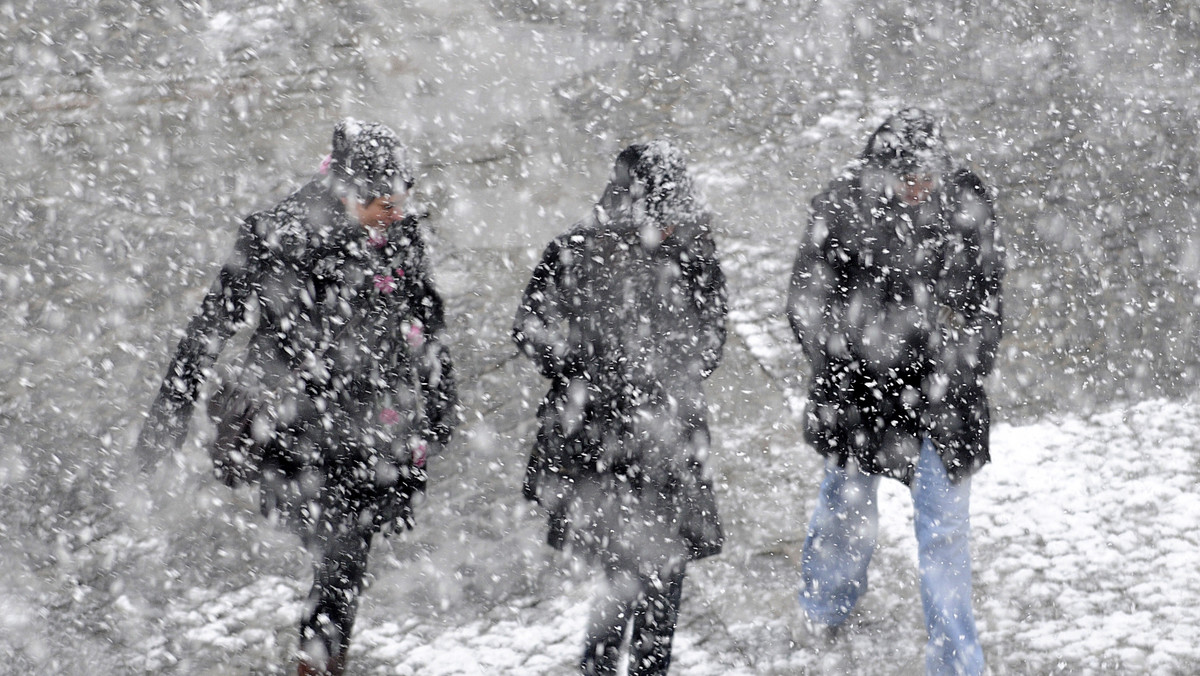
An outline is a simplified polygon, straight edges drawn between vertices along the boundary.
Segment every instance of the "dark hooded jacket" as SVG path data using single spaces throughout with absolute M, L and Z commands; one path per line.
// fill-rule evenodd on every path
M 225 344 L 243 325 L 251 328 L 248 349 L 225 374 L 226 382 L 250 393 L 255 405 L 241 448 L 249 457 L 215 457 L 218 471 L 229 484 L 258 479 L 265 511 L 281 510 L 305 536 L 343 520 L 378 526 L 409 517 L 408 498 L 424 485 L 424 458 L 447 441 L 455 420 L 456 392 L 450 358 L 439 337 L 444 327 L 442 301 L 430 282 L 424 246 L 414 216 L 390 225 L 384 237 L 370 238 L 364 228 L 350 221 L 336 193 L 339 183 L 322 175 L 273 208 L 248 217 L 239 230 L 235 247 L 180 342 L 138 442 L 144 461 L 181 445 L 196 400 Z
M 516 314 L 513 336 L 522 352 L 534 360 L 552 384 L 538 411 L 540 426 L 525 476 L 525 495 L 550 509 L 550 543 L 559 549 L 568 543 L 613 565 L 628 567 L 678 556 L 697 558 L 719 552 L 723 539 L 713 494 L 703 466 L 709 442 L 702 383 L 719 363 L 725 337 L 726 289 L 709 229 L 709 214 L 696 204 L 684 169 L 675 151 L 665 144 L 638 146 L 640 171 L 652 178 L 642 194 L 624 209 L 602 201 L 594 215 L 549 243 L 530 280 Z M 666 195 L 663 174 L 675 176 Z M 669 236 L 661 238 L 662 229 L 674 227 Z
M 932 440 L 953 480 L 968 476 L 988 461 L 989 408 L 983 381 L 990 372 L 1002 331 L 1001 290 L 1005 259 L 998 240 L 991 197 L 976 174 L 954 164 L 945 150 L 936 124 L 925 112 L 909 108 L 890 119 L 873 135 L 863 156 L 813 199 L 811 216 L 796 259 L 788 301 L 788 318 L 812 366 L 805 435 L 819 453 L 836 456 L 842 464 L 854 457 L 864 470 L 910 482 L 923 436 Z M 918 173 L 932 179 L 933 196 L 918 207 L 908 206 L 896 197 L 901 174 Z

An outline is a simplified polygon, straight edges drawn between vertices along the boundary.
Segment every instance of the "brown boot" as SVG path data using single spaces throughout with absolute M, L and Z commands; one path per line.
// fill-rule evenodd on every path
M 341 657 L 329 660 L 324 668 L 316 666 L 303 659 L 298 665 L 297 676 L 343 676 L 344 670 L 344 661 Z

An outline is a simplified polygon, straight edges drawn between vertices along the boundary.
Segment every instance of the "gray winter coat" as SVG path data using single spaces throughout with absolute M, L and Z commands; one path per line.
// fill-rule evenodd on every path
M 522 352 L 534 360 L 552 384 L 539 409 L 540 427 L 526 474 L 525 495 L 550 509 L 550 544 L 559 548 L 569 544 L 610 564 L 625 567 L 657 565 L 672 557 L 698 558 L 719 553 L 723 540 L 712 489 L 703 468 L 709 442 L 702 382 L 719 364 L 725 336 L 725 283 L 706 222 L 682 223 L 660 243 L 653 234 L 646 239 L 629 219 L 602 225 L 593 217 L 550 242 L 532 276 L 515 317 L 514 337 Z
M 853 456 L 864 470 L 910 482 L 922 437 L 931 438 L 953 480 L 968 476 L 988 461 L 989 408 L 983 380 L 990 373 L 1002 330 L 1001 287 L 1004 265 L 990 195 L 974 173 L 961 169 L 946 173 L 933 200 L 903 216 L 894 204 L 865 189 L 882 169 L 860 161 L 813 199 L 811 216 L 796 258 L 788 302 L 788 318 L 813 368 L 806 419 L 807 438 L 819 453 L 836 456 L 842 464 Z

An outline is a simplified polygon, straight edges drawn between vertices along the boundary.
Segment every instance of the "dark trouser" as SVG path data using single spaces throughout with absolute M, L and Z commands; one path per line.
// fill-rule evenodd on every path
M 339 673 L 344 664 L 366 571 L 373 532 L 365 529 L 351 528 L 333 533 L 310 546 L 314 559 L 314 581 L 307 600 L 306 613 L 300 624 L 302 649 L 313 665 L 325 665 L 331 673 Z
M 608 570 L 609 591 L 593 610 L 581 665 L 582 673 L 588 676 L 615 676 L 625 632 L 631 625 L 628 676 L 665 676 L 670 663 L 671 646 L 680 606 L 685 567 L 680 565 L 649 576 L 621 570 Z

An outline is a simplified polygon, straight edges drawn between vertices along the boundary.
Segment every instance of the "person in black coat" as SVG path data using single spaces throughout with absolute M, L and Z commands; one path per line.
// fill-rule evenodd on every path
M 877 527 L 876 487 L 880 476 L 899 479 L 913 490 L 923 598 L 928 634 L 926 662 L 929 673 L 980 673 L 984 664 L 971 609 L 968 505 L 971 475 L 988 461 L 989 408 L 983 382 L 992 368 L 1002 329 L 1001 295 L 1004 255 L 998 240 L 991 195 L 977 175 L 956 164 L 947 151 L 937 121 L 926 111 L 910 107 L 888 118 L 869 139 L 865 152 L 812 201 L 812 214 L 799 249 L 790 286 L 787 316 L 813 368 L 804 427 L 808 442 L 828 459 L 820 497 L 810 523 L 802 563 L 805 586 L 800 598 L 809 619 L 826 634 L 842 624 L 864 590 Z
M 297 532 L 314 557 L 314 580 L 302 626 L 300 674 L 340 674 L 343 669 L 373 534 L 392 525 L 412 526 L 411 496 L 425 487 L 425 459 L 446 445 L 457 419 L 455 382 L 450 356 L 442 341 L 444 304 L 430 281 L 427 258 L 416 217 L 404 213 L 404 202 L 413 181 L 397 136 L 382 124 L 345 119 L 335 126 L 332 152 L 315 178 L 271 209 L 253 214 L 241 225 L 235 246 L 181 340 L 140 434 L 137 450 L 149 469 L 161 455 L 180 448 L 204 379 L 221 375 L 208 407 L 218 427 L 212 451 L 217 476 L 230 485 L 257 482 L 264 514 L 277 514 Z M 244 326 L 250 331 L 248 350 L 229 368 L 216 362 L 226 342 Z
M 724 541 L 713 492 L 703 466 L 710 444 L 702 383 L 718 365 L 725 340 L 726 288 L 709 228 L 711 216 L 699 201 L 679 151 L 662 141 L 630 146 L 617 157 L 611 180 L 593 215 L 550 242 L 533 273 L 515 317 L 513 338 L 552 384 L 538 411 L 540 426 L 526 472 L 524 495 L 548 509 L 550 545 L 575 551 L 605 570 L 608 592 L 594 609 L 580 666 L 585 675 L 615 674 L 625 632 L 631 625 L 629 674 L 666 674 L 687 562 L 719 553 Z

